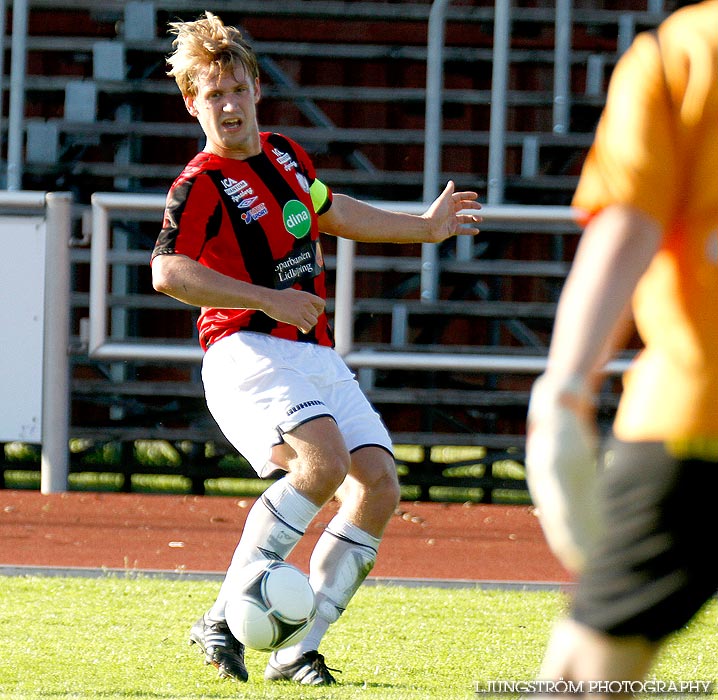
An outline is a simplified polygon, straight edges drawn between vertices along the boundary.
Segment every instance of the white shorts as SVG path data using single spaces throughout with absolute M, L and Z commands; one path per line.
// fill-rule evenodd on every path
M 222 339 L 211 346 L 205 354 L 202 367 L 202 376 L 208 408 L 225 436 L 248 461 L 259 476 L 264 477 L 277 467 L 270 462 L 271 448 L 283 443 L 283 435 L 309 420 L 328 415 L 336 422 L 350 453 L 364 446 L 380 446 L 392 453 L 391 439 L 379 415 L 366 398 L 348 367 L 332 348 L 278 338 L 265 334 L 242 331 Z

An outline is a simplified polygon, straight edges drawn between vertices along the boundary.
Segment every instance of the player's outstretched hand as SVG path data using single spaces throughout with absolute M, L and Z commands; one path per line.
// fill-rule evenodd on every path
M 296 326 L 304 334 L 309 333 L 316 324 L 325 307 L 325 300 L 311 293 L 291 288 L 273 291 L 269 297 L 263 311 L 273 319 Z
M 430 225 L 429 242 L 440 242 L 452 236 L 459 235 L 475 235 L 479 233 L 479 229 L 476 225 L 483 220 L 477 213 L 481 208 L 481 204 L 477 201 L 478 193 L 469 191 L 455 192 L 455 185 L 453 181 L 449 181 L 444 190 L 424 214 L 423 217 L 428 220 Z
M 546 375 L 538 378 L 533 387 L 529 404 L 526 452 L 526 474 L 529 490 L 548 544 L 561 563 L 571 572 L 578 573 L 583 569 L 588 549 L 597 536 L 600 526 L 596 502 L 598 438 L 594 423 L 594 409 L 592 395 L 583 382 L 578 379 L 558 383 Z

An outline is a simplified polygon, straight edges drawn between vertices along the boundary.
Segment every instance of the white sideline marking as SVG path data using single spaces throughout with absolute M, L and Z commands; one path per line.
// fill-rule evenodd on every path
M 0 565 L 0 576 L 30 576 L 98 578 L 107 577 L 137 579 L 142 578 L 155 578 L 173 580 L 190 580 L 223 581 L 225 572 L 155 570 L 104 568 L 23 566 Z M 568 590 L 575 584 L 566 582 L 522 581 L 501 581 L 458 579 L 408 578 L 398 577 L 368 577 L 362 585 L 369 586 L 428 587 L 449 588 L 472 588 L 486 590 L 514 590 L 518 591 L 559 590 Z

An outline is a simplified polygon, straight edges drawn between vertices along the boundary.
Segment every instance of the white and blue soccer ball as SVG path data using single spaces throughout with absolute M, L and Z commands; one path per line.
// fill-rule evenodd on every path
M 262 559 L 251 563 L 241 572 L 234 590 L 227 603 L 225 612 L 227 623 L 233 636 L 249 648 L 262 651 L 272 651 L 297 643 L 306 636 L 316 616 L 315 596 L 307 576 L 297 567 L 280 560 Z

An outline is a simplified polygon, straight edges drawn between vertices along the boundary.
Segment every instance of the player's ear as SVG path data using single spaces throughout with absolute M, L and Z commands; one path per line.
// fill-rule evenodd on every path
M 195 97 L 190 95 L 185 95 L 183 98 L 185 106 L 189 114 L 194 117 L 198 117 L 198 112 L 195 106 Z
M 258 76 L 254 82 L 254 103 L 256 104 L 260 102 L 261 96 L 261 91 L 260 80 Z

